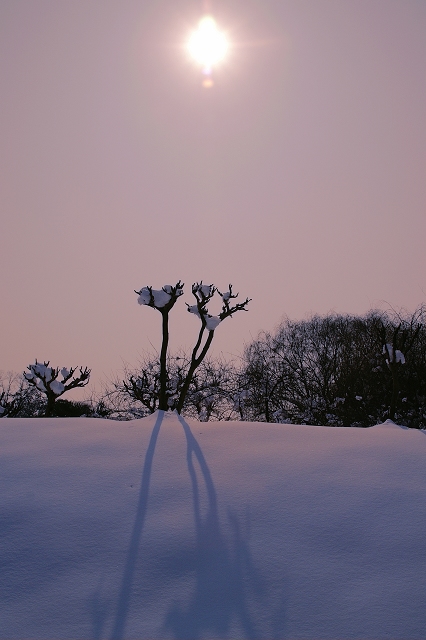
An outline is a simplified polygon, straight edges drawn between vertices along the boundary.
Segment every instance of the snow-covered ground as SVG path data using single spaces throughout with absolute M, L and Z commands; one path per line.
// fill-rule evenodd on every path
M 243 423 L 201 423 L 162 413 L 126 423 L 92 419 L 1 419 L 0 424 L 0 535 L 0 637 L 10 639 L 169 638 L 334 639 L 424 639 L 426 635 L 426 433 L 386 424 L 366 429 Z

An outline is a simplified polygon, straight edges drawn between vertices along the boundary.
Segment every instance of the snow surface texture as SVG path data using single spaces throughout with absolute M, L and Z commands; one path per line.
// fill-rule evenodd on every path
M 0 424 L 1 524 L 0 637 L 11 639 L 165 638 L 186 639 L 251 638 L 256 639 L 420 639 L 426 636 L 426 546 L 424 542 L 426 515 L 426 433 L 386 424 L 367 429 L 240 423 L 200 423 L 161 413 L 125 424 L 98 419 L 1 419 Z

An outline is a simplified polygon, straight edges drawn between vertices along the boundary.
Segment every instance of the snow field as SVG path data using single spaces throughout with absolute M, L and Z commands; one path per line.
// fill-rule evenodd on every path
M 426 587 L 426 549 L 423 542 L 426 519 L 426 433 L 387 424 L 365 429 L 243 423 L 202 423 L 160 413 L 141 420 L 118 422 L 95 419 L 1 419 L 0 424 L 1 524 L 0 637 L 13 639 L 162 638 L 222 638 L 297 639 L 384 638 L 419 639 L 425 637 L 426 613 L 422 597 Z

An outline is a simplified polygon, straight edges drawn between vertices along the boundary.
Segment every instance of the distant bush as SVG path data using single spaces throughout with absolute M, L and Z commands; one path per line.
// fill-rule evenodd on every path
M 57 417 L 80 417 L 85 416 L 90 417 L 93 411 L 90 404 L 84 402 L 80 402 L 72 401 L 64 399 L 58 399 L 55 404 L 52 416 Z

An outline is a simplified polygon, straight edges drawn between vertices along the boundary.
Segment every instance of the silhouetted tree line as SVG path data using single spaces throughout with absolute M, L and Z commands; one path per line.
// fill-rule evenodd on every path
M 425 308 L 420 308 L 413 314 L 371 312 L 363 317 L 336 314 L 299 321 L 284 320 L 274 333 L 263 333 L 245 349 L 240 375 L 243 400 L 241 411 L 242 419 L 301 424 L 366 427 L 389 419 L 410 427 L 426 428 L 426 339 Z
M 127 368 L 97 396 L 80 403 L 55 398 L 49 414 L 59 416 L 84 415 L 126 420 L 145 416 L 157 410 L 163 401 L 171 411 L 180 408 L 182 414 L 202 420 L 242 420 L 301 424 L 366 427 L 389 419 L 412 428 L 426 428 L 426 308 L 421 306 L 414 313 L 373 311 L 364 316 L 331 314 L 298 321 L 284 319 L 274 332 L 263 332 L 247 346 L 238 362 L 230 362 L 220 358 L 204 357 L 194 370 L 194 356 L 182 352 L 176 355 L 146 354 L 136 369 Z M 46 415 L 48 400 L 43 389 L 50 381 L 28 380 L 37 364 L 29 366 L 30 374 L 3 376 L 0 380 L 0 411 L 9 417 Z M 80 369 L 81 383 L 86 385 L 88 369 Z M 38 367 L 46 379 L 46 363 Z M 52 369 L 54 375 L 58 376 L 58 370 Z

